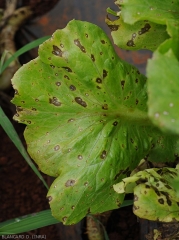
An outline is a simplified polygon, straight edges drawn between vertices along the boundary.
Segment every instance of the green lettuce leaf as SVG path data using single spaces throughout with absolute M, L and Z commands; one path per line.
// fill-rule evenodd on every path
M 51 207 L 53 216 L 65 224 L 73 224 L 79 221 L 88 213 L 97 213 L 118 208 L 123 200 L 125 194 L 118 194 L 114 191 L 112 186 L 126 176 L 138 165 L 139 161 L 151 152 L 155 155 L 155 149 L 162 149 L 165 156 L 166 150 L 170 161 L 175 159 L 174 153 L 177 149 L 176 141 L 166 136 L 161 136 L 161 133 L 154 128 L 147 116 L 147 105 L 146 78 L 134 67 L 120 60 L 114 50 L 110 41 L 104 32 L 98 27 L 90 23 L 73 20 L 64 29 L 56 31 L 51 38 L 41 45 L 39 51 L 39 57 L 33 60 L 19 69 L 12 79 L 15 95 L 13 102 L 17 107 L 17 112 L 15 119 L 27 125 L 25 132 L 25 137 L 29 153 L 38 165 L 39 169 L 45 173 L 56 178 L 47 194 Z M 170 143 L 163 149 L 162 141 L 166 142 L 165 138 Z
M 133 24 L 128 24 L 124 22 L 121 15 L 120 15 L 118 19 L 113 21 L 109 19 L 109 17 L 106 18 L 106 22 L 110 29 L 111 29 L 111 33 L 114 43 L 119 47 L 123 49 L 130 50 L 134 50 L 147 49 L 152 51 L 156 50 L 159 45 L 168 38 L 169 38 L 169 36 L 166 31 L 166 27 L 167 26 L 154 23 L 147 20 L 138 21 Z
M 164 167 L 159 169 L 160 168 L 147 169 L 139 172 L 130 177 L 124 179 L 119 183 L 114 186 L 115 191 L 119 193 L 129 193 L 134 192 L 134 202 L 133 211 L 138 217 L 143 218 L 154 221 L 171 222 L 175 221 L 179 221 L 179 191 L 178 187 L 179 181 L 179 169 L 169 168 Z
M 165 0 L 118 0 L 114 2 L 117 5 L 121 8 L 121 15 L 125 23 L 132 24 L 139 21 L 143 20 L 147 20 L 156 23 L 160 24 L 165 25 L 167 20 L 179 20 L 179 13 L 178 15 L 179 9 L 179 0 L 171 0 L 173 1 Z
M 167 29 L 171 37 L 171 38 L 165 41 L 158 49 L 154 54 L 152 59 L 148 61 L 147 71 L 148 83 L 148 94 L 149 98 L 148 100 L 149 116 L 154 124 L 159 127 L 163 131 L 179 135 L 179 113 L 178 109 L 179 103 L 179 69 L 179 22 L 173 21 L 169 21 Z

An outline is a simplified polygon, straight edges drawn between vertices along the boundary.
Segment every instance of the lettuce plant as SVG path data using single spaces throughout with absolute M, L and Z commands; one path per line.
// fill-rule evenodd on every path
M 58 30 L 53 34 L 52 38 L 40 45 L 38 57 L 20 68 L 14 76 L 12 82 L 15 92 L 13 102 L 17 107 L 16 120 L 27 125 L 24 135 L 27 143 L 28 152 L 37 164 L 41 171 L 55 178 L 47 194 L 52 212 L 54 217 L 65 224 L 75 224 L 89 213 L 93 214 L 119 208 L 123 201 L 128 188 L 121 189 L 121 185 L 143 158 L 153 162 L 172 162 L 178 159 L 179 149 L 178 135 L 179 131 L 178 95 L 179 47 L 179 4 L 179 0 L 167 1 L 119 0 L 115 2 L 121 10 L 114 14 L 119 17 L 114 22 L 107 17 L 106 22 L 110 27 L 114 41 L 118 46 L 129 50 L 148 49 L 155 51 L 152 58 L 147 64 L 147 77 L 143 75 L 133 66 L 123 61 L 119 58 L 106 34 L 96 25 L 86 22 L 75 20 L 70 21 L 64 29 Z M 152 174 L 161 182 L 167 181 L 166 185 L 170 187 L 171 197 L 165 187 L 161 190 L 164 197 L 158 196 L 157 184 L 141 184 L 134 200 L 140 199 L 140 205 L 135 202 L 134 209 L 142 207 L 142 211 L 133 212 L 145 219 L 145 211 L 148 206 L 148 201 L 143 201 L 145 194 L 151 198 L 151 206 L 162 205 L 167 209 L 171 207 L 171 211 L 178 211 L 179 198 L 177 189 L 178 169 L 176 168 L 170 180 L 165 180 L 170 172 L 166 170 L 161 179 L 155 176 L 156 168 Z M 150 178 L 150 170 L 141 174 L 137 173 L 135 180 L 130 177 L 128 181 L 137 185 L 133 184 L 132 193 L 139 183 Z M 161 211 L 154 211 L 149 219 L 166 219 L 165 217 L 160 218 Z M 173 217 L 178 220 L 178 214 Z M 171 206 L 167 203 L 171 201 Z M 172 217 L 167 219 L 172 221 Z M 174 201 L 169 198 L 173 197 Z

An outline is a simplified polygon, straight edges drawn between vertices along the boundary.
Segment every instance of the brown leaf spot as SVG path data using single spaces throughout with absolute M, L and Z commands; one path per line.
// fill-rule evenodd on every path
M 122 90 L 124 90 L 125 80 L 122 80 L 121 82 Z
M 75 91 L 76 89 L 77 88 L 73 85 L 69 85 L 71 86 L 69 87 L 71 91 Z
M 107 154 L 106 150 L 103 150 L 100 156 L 101 159 L 105 159 Z
M 96 82 L 101 84 L 102 83 L 102 79 L 101 78 L 97 78 L 96 81 Z
M 151 27 L 150 24 L 146 23 L 144 27 L 140 29 L 142 30 L 138 31 L 138 34 L 141 35 L 147 32 L 148 32 Z
M 55 83 L 57 86 L 61 86 L 61 82 L 57 82 Z
M 116 121 L 112 123 L 114 124 L 112 125 L 117 126 L 118 124 L 118 122 Z
M 84 101 L 79 97 L 75 97 L 75 101 L 80 105 L 84 107 L 87 107 L 87 105 L 85 101 Z
M 104 79 L 107 75 L 108 73 L 104 68 L 103 70 L 103 77 Z
M 60 148 L 59 144 L 58 146 L 57 144 L 54 148 L 55 151 L 58 151 Z
M 95 59 L 95 58 L 93 54 L 91 54 L 91 58 L 94 63 Z
M 112 32 L 113 31 L 117 31 L 119 29 L 119 25 L 108 25 Z
M 159 198 L 161 199 L 158 199 L 158 201 L 160 204 L 164 204 L 164 202 L 163 198 Z
M 79 40 L 80 39 L 75 39 L 74 42 L 77 47 L 79 47 L 82 52 L 86 53 L 86 51 L 84 47 L 85 46 L 82 46 Z
M 133 40 L 129 40 L 127 43 L 127 46 L 132 47 L 136 46 L 135 45 Z
M 61 67 L 63 68 L 68 72 L 72 72 L 72 70 L 68 67 Z
M 65 77 L 68 81 L 69 80 L 71 79 L 66 75 L 64 75 L 64 79 Z
M 52 54 L 53 54 L 57 56 L 62 57 L 63 51 L 62 53 L 61 49 L 54 45 L 53 44 L 53 49 Z
M 108 104 L 103 104 L 102 109 L 104 110 L 108 110 Z
M 55 97 L 51 98 L 49 98 L 49 103 L 54 105 L 57 106 L 61 106 L 61 102 L 59 102 L 59 100 Z
M 52 199 L 52 196 L 48 196 L 47 198 L 49 202 L 52 201 L 53 197 Z
M 76 181 L 73 179 L 69 179 L 65 184 L 66 187 L 70 187 L 75 185 Z

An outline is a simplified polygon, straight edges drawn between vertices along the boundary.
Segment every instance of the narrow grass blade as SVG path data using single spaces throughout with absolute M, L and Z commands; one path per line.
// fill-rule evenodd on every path
M 1 107 L 0 108 L 0 123 L 2 127 L 9 137 L 14 144 L 20 152 L 26 161 L 35 173 L 43 183 L 48 190 L 48 186 L 40 173 L 30 158 L 25 149 L 21 141 L 12 124 L 3 111 Z
M 47 36 L 40 38 L 31 42 L 27 44 L 23 47 L 21 48 L 12 55 L 3 65 L 0 70 L 0 74 L 2 74 L 2 73 L 9 65 L 9 64 L 21 55 L 26 52 L 38 46 L 46 40 L 50 38 L 52 36 Z
M 0 236 L 8 234 L 16 234 L 25 232 L 33 230 L 47 226 L 59 223 L 51 214 L 51 211 L 49 210 L 45 210 L 40 212 L 24 216 L 13 219 L 0 223 Z

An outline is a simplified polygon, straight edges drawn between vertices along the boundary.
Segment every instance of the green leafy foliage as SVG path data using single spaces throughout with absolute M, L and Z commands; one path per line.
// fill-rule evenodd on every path
M 119 207 L 123 200 L 124 194 L 119 195 L 113 191 L 112 185 L 120 181 L 129 172 L 135 168 L 141 159 L 152 151 L 155 157 L 155 149 L 163 147 L 159 140 L 169 138 L 162 136 L 151 124 L 147 116 L 147 99 L 145 83 L 147 79 L 132 66 L 120 60 L 104 32 L 98 27 L 93 24 L 72 20 L 65 29 L 56 31 L 52 38 L 40 46 L 39 57 L 25 65 L 16 73 L 12 81 L 16 93 L 13 103 L 17 105 L 17 112 L 15 119 L 28 125 L 25 131 L 25 137 L 30 155 L 36 162 L 42 171 L 56 178 L 48 193 L 48 197 L 53 215 L 65 224 L 76 223 L 88 213 L 98 213 Z M 166 151 L 173 146 L 173 150 L 170 154 L 169 160 L 174 160 L 174 153 L 176 153 L 176 141 L 174 140 L 166 147 Z
M 138 164 L 142 158 L 146 157 L 151 161 L 174 161 L 179 152 L 177 136 L 165 135 L 155 128 L 149 119 L 147 113 L 147 100 L 146 77 L 139 73 L 137 69 L 119 59 L 105 33 L 98 27 L 90 23 L 72 20 L 64 29 L 56 31 L 52 37 L 39 47 L 39 57 L 22 67 L 15 75 L 12 81 L 15 92 L 13 103 L 17 106 L 17 113 L 15 119 L 28 125 L 25 131 L 25 137 L 30 155 L 36 162 L 41 170 L 47 174 L 56 177 L 47 195 L 51 206 L 53 216 L 65 224 L 73 224 L 77 222 L 89 213 L 93 214 L 117 208 L 121 205 L 124 197 L 124 191 L 119 195 L 111 187 L 128 175 Z M 173 24 L 174 20 L 168 22 L 167 29 L 162 21 L 152 21 L 151 14 L 147 20 L 140 17 L 133 26 L 137 34 L 136 48 L 160 49 L 161 54 L 166 53 L 165 44 L 169 48 L 175 42 L 172 52 L 176 58 L 178 46 L 174 38 L 177 34 Z M 134 37 L 130 21 L 126 24 L 125 13 L 120 20 L 122 25 L 123 32 L 126 36 L 125 43 L 130 36 Z M 155 35 L 155 31 L 163 34 L 152 44 L 151 40 Z M 108 18 L 108 25 L 116 28 L 118 22 L 112 23 Z M 152 121 L 158 126 L 151 116 Z M 120 6 L 125 8 L 125 4 Z M 148 29 L 145 24 L 149 24 Z
M 169 22 L 168 31 L 170 34 L 171 38 L 165 41 L 154 54 L 153 58 L 149 62 L 147 68 L 148 84 L 149 98 L 148 102 L 149 110 L 149 115 L 153 122 L 155 124 L 160 127 L 162 131 L 169 132 L 175 134 L 179 134 L 179 114 L 178 110 L 179 102 L 178 94 L 179 90 L 179 84 L 178 80 L 179 72 L 179 34 L 179 22 Z
M 148 220 L 170 222 L 179 220 L 179 191 L 178 187 L 179 181 L 179 172 L 178 168 L 174 169 L 175 168 L 154 168 L 152 169 L 147 169 L 139 172 L 128 178 L 124 178 L 119 184 L 114 185 L 114 189 L 119 193 L 129 193 L 134 192 L 134 203 L 133 210 L 136 215 L 142 218 L 145 216 Z
M 106 22 L 110 29 L 111 29 L 111 33 L 114 43 L 118 46 L 123 49 L 132 50 L 147 49 L 152 51 L 156 50 L 159 45 L 165 40 L 170 37 L 169 36 L 166 31 L 166 27 L 165 25 L 161 25 L 148 21 L 144 20 L 136 22 L 133 24 L 129 24 L 123 21 L 121 14 L 118 19 L 113 21 L 108 18 L 106 18 Z
M 167 20 L 179 20 L 179 13 L 178 15 L 179 9 L 179 0 L 128 0 L 119 0 L 115 1 L 116 6 L 117 4 L 121 9 L 121 13 L 122 17 L 126 23 L 131 24 L 133 24 L 141 20 L 146 20 L 160 24 L 165 25 L 166 25 Z

